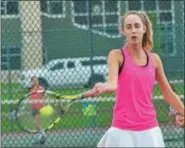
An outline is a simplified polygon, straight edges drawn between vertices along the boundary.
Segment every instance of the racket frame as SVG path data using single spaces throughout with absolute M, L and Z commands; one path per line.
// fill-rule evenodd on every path
M 67 106 L 66 109 L 61 111 L 56 118 L 47 128 L 41 130 L 45 132 L 53 128 L 61 119 L 67 111 L 70 106 L 75 102 L 78 100 L 84 99 L 85 98 L 82 94 L 70 96 L 64 95 L 59 94 L 49 90 L 40 90 L 38 91 L 32 92 L 27 94 L 23 97 L 20 99 L 19 100 L 16 106 L 15 113 L 15 118 L 16 122 L 20 129 L 28 133 L 32 133 L 35 134 L 39 132 L 39 131 L 32 130 L 34 131 L 32 131 L 25 128 L 24 128 L 19 120 L 19 111 L 20 105 L 26 98 L 35 93 L 46 93 L 52 95 L 56 97 L 56 99 L 65 100 L 70 100 L 70 102 Z M 70 98 L 72 99 L 69 99 Z

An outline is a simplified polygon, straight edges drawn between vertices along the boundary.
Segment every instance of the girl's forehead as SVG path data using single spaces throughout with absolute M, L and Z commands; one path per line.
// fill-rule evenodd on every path
M 128 24 L 133 24 L 137 23 L 142 24 L 142 20 L 141 19 L 138 15 L 134 14 L 129 14 L 131 15 L 126 16 L 125 21 L 124 19 L 125 25 Z

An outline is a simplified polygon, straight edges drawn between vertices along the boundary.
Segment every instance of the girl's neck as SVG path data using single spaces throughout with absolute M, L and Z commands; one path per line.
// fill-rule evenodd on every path
M 131 56 L 138 57 L 143 57 L 143 55 L 145 55 L 143 47 L 140 45 L 129 45 L 128 43 L 127 48 L 128 46 L 128 50 L 131 55 Z

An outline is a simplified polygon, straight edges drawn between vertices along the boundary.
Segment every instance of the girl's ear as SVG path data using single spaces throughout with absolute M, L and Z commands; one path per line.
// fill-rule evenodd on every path
M 123 26 L 121 29 L 121 33 L 124 37 L 125 36 L 125 32 Z

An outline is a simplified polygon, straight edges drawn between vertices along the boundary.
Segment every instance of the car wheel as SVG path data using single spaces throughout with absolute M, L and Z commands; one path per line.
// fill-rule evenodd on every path
M 95 76 L 91 76 L 89 79 L 88 83 L 84 86 L 85 88 L 90 87 L 91 87 L 98 82 L 103 82 L 106 80 L 102 77 L 104 76 L 98 75 L 93 75 Z

